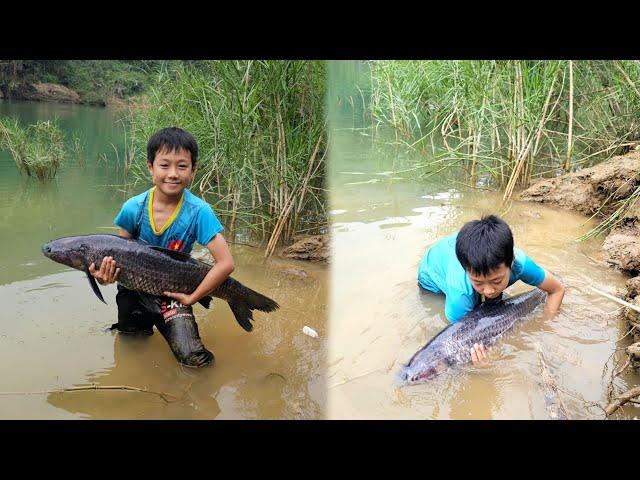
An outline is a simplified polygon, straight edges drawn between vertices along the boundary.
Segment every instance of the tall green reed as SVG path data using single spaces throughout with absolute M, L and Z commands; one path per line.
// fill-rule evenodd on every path
M 375 126 L 385 125 L 394 128 L 396 142 L 408 148 L 426 152 L 437 139 L 447 152 L 446 161 L 463 170 L 472 181 L 479 175 L 487 175 L 504 193 L 504 201 L 509 200 L 517 186 L 526 186 L 534 177 L 565 172 L 620 154 L 639 137 L 640 91 L 640 62 L 636 61 L 390 61 L 370 62 L 372 92 L 367 101 Z
M 420 165 L 434 172 L 450 169 L 461 170 L 473 186 L 479 176 L 487 177 L 493 186 L 503 192 L 503 202 L 508 202 L 516 189 L 529 185 L 534 178 L 565 173 L 624 153 L 637 144 L 640 137 L 640 61 L 483 61 L 383 61 L 367 62 L 370 72 L 370 95 L 362 101 L 362 107 L 370 112 L 374 129 L 390 127 L 394 133 L 391 142 L 398 146 L 424 153 L 429 160 Z M 597 228 L 587 234 L 586 238 L 603 232 L 618 224 L 623 214 L 638 200 L 637 193 L 625 201 L 606 200 L 603 211 L 612 211 Z M 436 154 L 435 144 L 441 147 Z

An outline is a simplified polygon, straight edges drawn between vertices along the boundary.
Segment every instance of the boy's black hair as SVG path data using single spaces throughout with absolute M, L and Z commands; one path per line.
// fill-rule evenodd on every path
M 495 215 L 489 215 L 477 220 L 467 222 L 462 228 L 458 234 L 456 242 L 456 256 L 465 269 L 476 275 L 486 275 L 503 263 L 510 268 L 514 258 L 514 244 L 512 232 L 508 224 Z
M 175 127 L 168 127 L 160 130 L 153 134 L 149 140 L 147 146 L 147 159 L 152 165 L 157 152 L 166 149 L 170 151 L 175 151 L 181 149 L 185 149 L 191 153 L 192 168 L 196 167 L 198 152 L 198 145 L 194 137 L 188 132 L 182 129 Z

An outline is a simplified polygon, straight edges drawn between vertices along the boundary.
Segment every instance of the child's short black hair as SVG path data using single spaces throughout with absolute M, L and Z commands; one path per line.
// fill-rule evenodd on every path
M 153 134 L 149 140 L 147 146 L 147 159 L 152 165 L 157 152 L 166 149 L 170 151 L 175 151 L 181 149 L 185 149 L 191 153 L 192 167 L 195 168 L 198 154 L 198 145 L 194 137 L 188 132 L 182 129 L 175 127 L 168 127 L 160 130 Z
M 508 224 L 495 215 L 489 215 L 477 220 L 467 222 L 462 228 L 458 234 L 456 242 L 456 256 L 465 269 L 477 275 L 486 275 L 503 263 L 510 268 L 514 258 L 514 244 L 512 232 Z

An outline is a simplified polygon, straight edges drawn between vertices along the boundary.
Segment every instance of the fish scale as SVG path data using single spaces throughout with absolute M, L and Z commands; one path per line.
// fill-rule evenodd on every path
M 464 364 L 472 361 L 470 351 L 474 344 L 492 345 L 520 321 L 546 300 L 547 293 L 537 288 L 530 291 L 496 303 L 486 303 L 482 304 L 457 322 L 446 327 L 417 352 L 399 372 L 399 382 L 409 384 L 420 383 L 434 377 L 445 367 Z

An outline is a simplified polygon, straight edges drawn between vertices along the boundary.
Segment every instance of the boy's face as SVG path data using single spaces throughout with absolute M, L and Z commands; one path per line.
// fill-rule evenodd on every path
M 492 299 L 497 297 L 507 288 L 510 276 L 510 269 L 506 264 L 502 263 L 499 267 L 491 271 L 486 275 L 479 275 L 467 270 L 467 274 L 471 281 L 472 286 L 479 294 L 483 295 L 488 299 Z
M 152 178 L 153 182 L 157 189 L 167 196 L 172 197 L 181 195 L 183 190 L 188 186 L 192 179 L 195 170 L 192 166 L 191 153 L 185 149 L 173 150 L 161 149 L 156 152 L 155 158 L 153 164 L 147 161 L 147 165 Z

